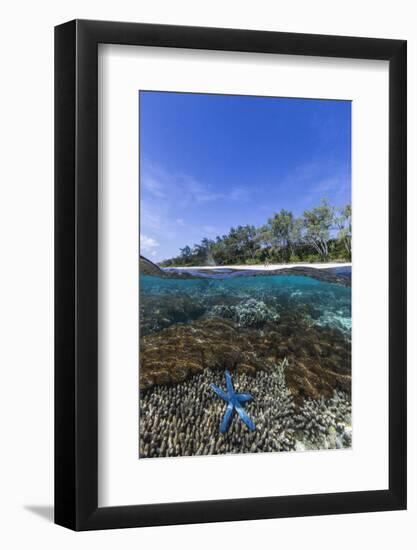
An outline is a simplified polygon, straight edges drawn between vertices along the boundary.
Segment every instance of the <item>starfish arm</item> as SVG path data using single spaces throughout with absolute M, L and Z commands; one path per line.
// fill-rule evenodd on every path
M 253 396 L 249 393 L 242 393 L 240 394 L 236 394 L 236 398 L 240 403 L 249 401 L 253 399 Z
M 211 389 L 221 398 L 227 402 L 229 401 L 229 399 L 226 393 L 220 388 L 214 384 L 210 384 Z
M 233 408 L 234 408 L 232 403 L 229 403 L 220 425 L 220 432 L 224 434 L 228 430 L 232 416 L 233 412 Z
M 226 370 L 226 374 L 225 372 L 226 378 L 227 391 L 230 397 L 231 396 L 235 393 L 233 386 L 230 372 Z
M 256 427 L 254 423 L 240 404 L 236 404 L 235 407 L 238 414 L 242 420 L 246 425 L 252 431 L 256 429 Z

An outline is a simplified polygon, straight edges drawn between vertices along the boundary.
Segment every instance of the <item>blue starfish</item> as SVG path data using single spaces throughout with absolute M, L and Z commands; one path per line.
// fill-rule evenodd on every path
M 251 431 L 257 429 L 254 423 L 243 408 L 242 404 L 253 399 L 252 395 L 249 393 L 236 393 L 233 387 L 231 375 L 229 371 L 226 371 L 226 379 L 227 393 L 214 384 L 210 384 L 211 389 L 221 398 L 228 403 L 224 416 L 220 425 L 220 432 L 224 434 L 228 429 L 235 409 L 241 419 Z

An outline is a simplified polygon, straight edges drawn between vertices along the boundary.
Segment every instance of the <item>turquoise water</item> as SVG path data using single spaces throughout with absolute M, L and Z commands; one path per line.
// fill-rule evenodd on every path
M 337 268 L 327 273 L 306 270 L 282 274 L 224 269 L 202 271 L 171 273 L 169 277 L 140 275 L 140 457 L 173 456 L 341 448 L 351 446 L 351 306 L 350 269 Z M 241 422 L 242 415 L 236 411 L 226 431 L 221 428 L 227 406 L 221 397 L 226 388 L 226 373 L 236 391 L 252 396 L 244 407 L 253 428 Z
M 266 275 L 261 272 L 243 271 L 238 272 L 222 269 L 206 273 L 194 272 L 195 278 L 186 279 L 164 278 L 146 275 L 140 276 L 140 295 L 141 329 L 142 335 L 161 330 L 177 323 L 190 323 L 201 318 L 216 316 L 230 317 L 239 323 L 243 322 L 250 323 L 253 319 L 253 326 L 261 327 L 266 321 L 278 322 L 281 315 L 289 311 L 301 311 L 311 323 L 340 330 L 349 340 L 351 331 L 351 287 L 336 283 L 332 283 L 301 275 Z M 337 275 L 350 279 L 350 267 L 332 270 Z

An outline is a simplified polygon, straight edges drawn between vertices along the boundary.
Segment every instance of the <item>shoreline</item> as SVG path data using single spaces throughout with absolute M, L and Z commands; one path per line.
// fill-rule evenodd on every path
M 302 268 L 327 269 L 342 267 L 352 267 L 352 262 L 340 263 L 330 262 L 328 263 L 300 263 L 278 264 L 270 264 L 266 267 L 264 264 L 252 265 L 235 265 L 213 266 L 177 266 L 161 267 L 160 269 L 165 271 L 166 270 L 176 269 L 181 270 L 217 270 L 221 269 L 234 270 L 245 270 L 268 271 L 273 271 L 283 269 L 289 269 L 297 267 Z

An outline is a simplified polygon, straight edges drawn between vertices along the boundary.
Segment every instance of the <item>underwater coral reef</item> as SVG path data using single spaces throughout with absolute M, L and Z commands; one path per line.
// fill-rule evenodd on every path
M 285 361 L 268 372 L 260 371 L 253 376 L 243 373 L 233 375 L 235 387 L 238 391 L 250 392 L 254 399 L 244 407 L 256 423 L 256 430 L 251 431 L 235 414 L 226 433 L 222 434 L 219 429 L 225 409 L 225 403 L 217 398 L 211 389 L 210 384 L 223 385 L 225 372 L 207 369 L 180 384 L 156 386 L 140 396 L 140 439 L 139 454 L 141 458 L 236 453 L 249 453 L 342 448 L 351 446 L 351 405 L 349 395 L 345 392 L 335 390 L 330 397 L 317 399 L 305 398 L 299 407 L 285 381 Z
M 140 457 L 177 456 L 185 455 L 342 448 L 351 446 L 351 296 L 350 281 L 345 275 L 343 284 L 329 273 L 319 279 L 297 274 L 253 275 L 219 272 L 213 277 L 190 276 L 186 278 L 161 277 L 154 274 L 141 275 L 140 288 Z M 253 396 L 244 409 L 257 427 L 252 431 L 234 416 L 225 434 L 219 428 L 227 405 L 212 392 L 211 383 L 221 389 L 226 371 L 230 371 L 236 391 Z
M 351 358 L 350 342 L 344 339 L 340 331 L 307 323 L 301 313 L 296 312 L 280 316 L 280 322 L 264 325 L 263 330 L 256 330 L 240 327 L 231 320 L 219 318 L 210 318 L 187 324 L 177 324 L 163 331 L 144 336 L 141 341 L 141 365 L 140 386 L 142 390 L 150 388 L 154 385 L 182 382 L 194 374 L 200 373 L 205 369 L 229 369 L 254 375 L 258 371 L 270 371 L 274 365 L 287 357 L 290 361 L 287 377 L 288 384 L 294 395 L 314 397 L 331 395 L 334 389 L 341 389 L 349 393 L 351 384 L 350 362 Z

